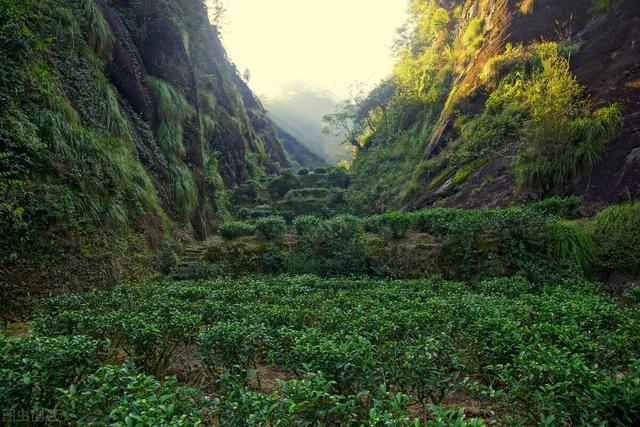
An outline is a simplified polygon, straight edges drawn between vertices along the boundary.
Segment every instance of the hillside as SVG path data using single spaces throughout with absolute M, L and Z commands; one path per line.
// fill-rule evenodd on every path
M 640 35 L 640 4 L 634 0 L 560 2 L 551 0 L 497 1 L 412 1 L 410 20 L 397 50 L 398 61 L 392 78 L 385 84 L 394 86 L 392 94 L 381 97 L 375 90 L 361 106 L 360 117 L 369 117 L 354 166 L 360 188 L 367 191 L 362 202 L 375 212 L 390 209 L 414 209 L 431 205 L 465 207 L 500 206 L 557 195 L 581 195 L 588 210 L 640 196 L 640 137 L 637 126 L 640 110 L 640 55 L 636 45 Z
M 290 134 L 275 124 L 272 125 L 275 127 L 277 137 L 282 143 L 284 148 L 291 160 L 301 167 L 308 168 L 312 168 L 322 166 L 327 164 L 326 160 L 316 154 L 300 142 Z
M 0 224 L 2 300 L 18 301 L 59 287 L 88 289 L 103 284 L 142 276 L 155 265 L 162 243 L 206 237 L 227 212 L 226 189 L 266 173 L 273 173 L 290 164 L 263 107 L 236 72 L 207 17 L 207 11 L 200 1 L 55 0 L 18 2 L 2 0 L 0 11 L 2 26 L 0 56 L 0 188 L 2 215 Z M 33 282 L 41 282 L 47 289 L 30 289 Z
M 308 89 L 301 88 L 292 93 L 277 99 L 267 100 L 267 107 L 271 118 L 277 126 L 294 137 L 315 154 L 323 158 L 326 163 L 335 164 L 350 157 L 350 151 L 337 138 L 323 133 L 323 116 L 330 113 L 334 110 L 337 101 L 329 95 Z

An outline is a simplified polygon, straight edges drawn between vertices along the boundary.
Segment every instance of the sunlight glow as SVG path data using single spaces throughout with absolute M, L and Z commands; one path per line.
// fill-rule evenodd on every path
M 241 73 L 248 68 L 251 73 L 250 85 L 257 94 L 269 97 L 277 97 L 293 86 L 305 86 L 320 90 L 328 90 L 340 97 L 348 96 L 350 86 L 359 82 L 370 88 L 391 73 L 393 61 L 391 47 L 396 34 L 396 29 L 401 26 L 405 18 L 406 2 L 402 0 L 225 0 L 224 4 L 227 10 L 224 27 L 222 31 L 223 41 L 230 57 L 236 64 Z

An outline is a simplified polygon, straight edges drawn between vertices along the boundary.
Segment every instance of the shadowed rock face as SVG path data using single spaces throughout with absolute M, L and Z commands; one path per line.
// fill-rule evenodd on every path
M 606 15 L 595 18 L 591 12 L 592 0 L 561 1 L 557 0 L 535 0 L 529 13 L 522 13 L 520 0 L 498 0 L 490 3 L 487 10 L 480 10 L 479 2 L 467 2 L 462 17 L 467 23 L 477 16 L 484 16 L 489 30 L 484 42 L 470 64 L 458 78 L 459 87 L 469 88 L 454 98 L 449 107 L 442 112 L 430 140 L 425 142 L 425 157 L 436 153 L 456 137 L 452 122 L 459 112 L 472 115 L 481 112 L 486 96 L 480 74 L 489 59 L 503 52 L 507 44 L 527 44 L 538 41 L 559 41 L 570 37 L 580 45 L 579 51 L 571 60 L 571 67 L 580 84 L 586 87 L 594 107 L 615 103 L 620 107 L 624 115 L 623 131 L 607 149 L 598 165 L 576 182 L 567 185 L 562 194 L 583 195 L 585 209 L 590 212 L 606 205 L 640 197 L 640 3 L 636 0 L 617 0 Z M 504 157 L 491 159 L 452 194 L 447 193 L 445 188 L 429 189 L 404 206 L 409 210 L 424 207 L 439 201 L 443 206 L 462 207 L 498 206 L 529 199 L 530 195 L 517 190 L 510 168 L 519 148 L 515 145 L 506 151 Z
M 158 130 L 157 103 L 150 81 L 150 75 L 161 79 L 178 89 L 195 111 L 183 125 L 187 165 L 194 174 L 199 195 L 199 206 L 191 221 L 196 235 L 201 238 L 206 237 L 206 206 L 211 190 L 207 188 L 204 154 L 218 155 L 219 172 L 228 187 L 237 185 L 252 177 L 256 166 L 261 166 L 271 174 L 289 165 L 283 148 L 267 118 L 265 110 L 228 60 L 215 28 L 209 25 L 203 3 L 195 0 L 175 1 L 176 16 L 172 16 L 159 8 L 151 7 L 145 3 L 126 0 L 96 0 L 114 36 L 112 52 L 106 66 L 107 76 L 117 89 L 121 98 L 147 129 Z M 166 208 L 171 208 L 171 202 L 162 186 L 167 180 L 168 170 L 154 144 L 139 125 L 134 131 L 141 142 L 137 146 L 139 158 L 152 173 L 152 177 Z M 215 124 L 215 130 L 212 135 L 203 136 L 200 125 L 203 114 L 208 114 Z M 211 98 L 215 104 L 203 112 L 200 105 L 203 96 Z M 249 165 L 249 156 L 253 154 L 259 164 Z M 176 19 L 183 21 L 180 26 L 175 23 Z

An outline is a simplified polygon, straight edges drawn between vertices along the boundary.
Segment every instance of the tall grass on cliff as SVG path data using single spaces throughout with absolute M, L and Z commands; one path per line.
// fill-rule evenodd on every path
M 539 70 L 534 72 L 531 78 L 524 87 L 523 100 L 529 111 L 530 117 L 524 124 L 522 131 L 523 144 L 515 162 L 516 179 L 520 187 L 534 189 L 540 193 L 545 194 L 561 189 L 568 181 L 575 179 L 595 166 L 609 143 L 614 139 L 620 129 L 621 113 L 616 106 L 612 105 L 592 111 L 583 90 L 571 72 L 568 58 L 562 57 L 557 44 L 544 44 L 536 51 L 540 64 Z
M 171 122 L 183 122 L 193 114 L 193 108 L 182 94 L 170 84 L 159 78 L 151 76 L 150 81 L 156 95 L 158 104 L 158 111 L 159 119 Z
M 114 41 L 114 37 L 110 27 L 103 15 L 99 5 L 93 0 L 79 0 L 80 9 L 86 21 L 88 43 L 92 50 L 101 58 L 106 58 L 110 52 Z
M 182 218 L 187 219 L 194 213 L 197 207 L 198 199 L 198 193 L 193 176 L 188 167 L 180 163 L 178 163 L 171 166 L 171 192 L 175 205 L 175 210 Z
M 170 191 L 174 204 L 174 210 L 180 218 L 187 219 L 191 216 L 197 207 L 198 199 L 198 193 L 192 173 L 184 163 L 185 150 L 184 141 L 184 130 L 183 125 L 194 113 L 193 107 L 179 90 L 167 82 L 152 76 L 150 80 L 155 92 L 157 100 L 157 112 L 160 123 L 157 133 L 157 142 L 162 152 L 167 159 L 170 172 Z

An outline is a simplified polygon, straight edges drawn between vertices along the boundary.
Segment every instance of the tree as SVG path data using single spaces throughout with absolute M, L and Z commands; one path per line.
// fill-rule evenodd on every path
M 248 84 L 251 78 L 251 73 L 249 69 L 245 69 L 245 71 L 243 73 L 243 79 L 245 80 Z
M 386 106 L 395 94 L 397 89 L 395 83 L 390 79 L 384 81 L 366 96 L 361 86 L 352 92 L 350 99 L 342 102 L 337 105 L 335 112 L 324 116 L 323 120 L 326 125 L 323 129 L 323 133 L 332 135 L 342 139 L 343 143 L 348 143 L 356 147 L 360 147 L 360 137 L 368 131 L 376 132 L 380 120 L 375 117 L 382 117 L 386 112 Z
M 223 3 L 223 0 L 207 0 L 207 7 L 208 9 L 210 22 L 215 26 L 219 34 L 224 24 L 225 16 L 227 11 Z
M 336 111 L 332 113 L 325 115 L 322 119 L 326 126 L 322 128 L 323 133 L 337 137 L 342 139 L 342 142 L 350 144 L 357 147 L 359 146 L 359 136 L 363 133 L 364 129 L 362 122 L 357 120 L 358 112 L 358 105 L 352 100 L 347 100 L 339 103 L 336 107 Z

